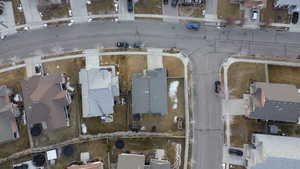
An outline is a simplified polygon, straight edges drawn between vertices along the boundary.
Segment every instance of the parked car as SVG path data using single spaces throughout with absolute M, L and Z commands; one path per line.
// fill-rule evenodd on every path
M 133 12 L 133 1 L 131 0 L 126 1 L 128 2 L 127 6 L 128 4 L 128 12 Z
M 116 45 L 118 48 L 128 48 L 129 47 L 129 43 L 127 42 L 117 42 Z
M 178 4 L 178 0 L 172 0 L 171 5 L 171 6 L 175 8 L 177 5 Z
M 186 28 L 190 30 L 195 30 L 195 31 L 199 30 L 199 29 L 201 26 L 201 24 L 189 23 L 191 24 L 186 24 Z
M 292 17 L 292 22 L 293 24 L 297 24 L 299 17 L 299 12 L 293 12 Z
M 143 48 L 144 47 L 144 43 L 142 42 L 136 42 L 133 44 L 133 48 Z
M 250 11 L 251 17 L 250 15 L 251 20 L 253 20 L 254 21 L 258 19 L 258 9 L 254 9 L 256 8 L 250 10 L 252 11 Z
M 164 5 L 168 5 L 168 0 L 163 0 Z
M 214 87 L 215 93 L 219 93 L 221 89 L 221 82 L 219 81 L 215 81 L 214 85 L 216 85 Z
M 240 156 L 243 156 L 243 151 L 237 149 L 229 148 L 229 154 Z
M 35 74 L 38 75 L 43 75 L 44 73 L 43 69 L 42 64 L 36 64 L 34 68 L 35 68 Z

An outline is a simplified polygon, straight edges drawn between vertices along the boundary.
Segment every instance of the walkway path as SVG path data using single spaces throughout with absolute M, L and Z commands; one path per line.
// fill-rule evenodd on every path
M 1 22 L 0 26 L 0 30 L 5 30 L 7 28 L 11 28 L 15 31 L 10 32 L 12 33 L 16 33 L 16 29 L 13 28 L 17 25 L 15 25 L 15 20 L 12 6 L 12 2 L 2 2 L 5 3 L 5 7 L 2 15 L 0 15 L 0 22 Z M 4 35 L 9 33 L 7 32 L 8 33 L 4 33 Z
M 74 21 L 78 23 L 85 22 L 87 21 L 86 16 L 87 18 L 88 14 L 86 3 L 86 0 L 70 0 L 71 10 L 72 8 L 72 14 L 75 18 L 75 20 Z
M 86 62 L 85 66 L 86 64 L 86 69 L 97 68 L 98 68 L 100 63 L 99 58 L 99 54 L 98 56 L 99 51 L 96 49 L 88 49 L 84 51 L 85 57 L 86 57 L 85 62 Z

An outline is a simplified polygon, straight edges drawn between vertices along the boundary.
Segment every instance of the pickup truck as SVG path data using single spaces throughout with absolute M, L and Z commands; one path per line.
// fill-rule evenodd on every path
M 186 24 L 186 28 L 190 30 L 196 30 L 197 31 L 201 26 L 201 24 L 197 24 L 191 23 L 190 24 Z

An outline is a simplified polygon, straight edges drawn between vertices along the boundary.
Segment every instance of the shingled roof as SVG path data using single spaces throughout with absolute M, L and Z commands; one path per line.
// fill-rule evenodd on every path
M 26 113 L 27 120 L 30 127 L 31 127 L 35 124 L 40 123 L 46 123 L 47 129 L 52 130 L 68 126 L 67 120 L 68 118 L 65 113 L 65 108 L 70 102 L 69 96 L 67 91 L 62 89 L 61 85 L 64 81 L 64 76 L 61 74 L 52 74 L 45 76 L 34 76 L 28 79 L 21 82 L 21 84 L 24 100 L 24 106 Z

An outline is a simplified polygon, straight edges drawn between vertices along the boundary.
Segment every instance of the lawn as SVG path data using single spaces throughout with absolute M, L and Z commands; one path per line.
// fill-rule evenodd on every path
M 15 92 L 21 92 L 21 87 L 20 83 L 21 81 L 26 79 L 26 70 L 25 68 L 21 68 L 19 69 L 18 69 L 6 72 L 0 73 L 0 84 L 2 85 L 6 85 Z
M 230 96 L 234 98 L 241 98 L 244 93 L 248 92 L 251 80 L 254 81 L 261 82 L 265 82 L 265 68 L 264 64 L 244 63 L 234 63 L 229 67 L 228 74 L 228 78 L 229 82 L 228 85 Z
M 26 23 L 25 21 L 25 17 L 23 11 L 21 13 L 19 9 L 18 11 L 18 7 L 22 6 L 21 5 L 21 1 L 19 0 L 13 0 L 10 2 L 12 2 L 14 14 L 15 21 L 16 25 L 22 25 Z
M 204 17 L 203 12 L 204 9 L 205 11 L 205 6 L 196 7 L 190 6 L 192 7 L 188 6 L 179 6 L 178 11 L 179 9 L 179 16 L 190 17 L 202 18 Z
M 234 5 L 229 2 L 232 0 L 219 0 L 218 3 L 218 7 L 217 14 L 219 19 L 224 19 L 231 22 L 232 21 L 237 20 L 241 20 L 243 17 L 243 15 L 240 9 L 239 5 Z
M 42 20 L 48 20 L 60 18 L 64 18 L 69 17 L 69 13 L 68 12 L 71 8 L 69 3 L 64 3 L 60 4 L 55 4 L 49 5 L 42 9 L 39 9 L 39 10 L 42 14 Z
M 115 13 L 115 9 L 113 0 L 91 0 L 91 4 L 87 4 L 87 9 L 89 13 L 89 15 L 106 14 L 113 14 Z
M 288 67 L 282 66 L 270 65 L 268 66 L 269 72 L 269 78 L 270 82 L 275 83 L 283 83 L 296 85 L 297 88 L 300 88 L 300 76 L 299 78 L 300 68 L 298 67 Z
M 125 143 L 125 147 L 122 149 L 118 149 L 114 146 L 116 139 L 112 139 L 111 142 L 112 147 L 111 156 L 111 162 L 116 164 L 118 155 L 121 153 L 127 152 L 139 154 L 143 154 L 145 155 L 146 163 L 150 161 L 150 159 L 154 158 L 155 156 L 155 149 L 164 149 L 165 151 L 165 159 L 170 161 L 171 164 L 173 164 L 175 160 L 175 148 L 176 144 L 181 144 L 182 148 L 181 152 L 182 162 L 185 160 L 183 160 L 184 152 L 184 139 L 176 139 L 156 138 L 138 138 L 134 139 L 122 139 Z
M 274 1 L 276 0 L 268 0 L 267 3 L 267 7 L 263 9 L 262 8 L 261 15 L 261 21 L 266 24 L 275 23 L 289 23 L 289 20 L 288 9 L 278 9 L 273 7 Z
M 180 59 L 170 56 L 164 56 L 163 59 L 163 64 L 164 68 L 166 68 L 168 73 L 168 77 L 171 78 L 180 78 L 184 77 L 184 66 Z
M 134 9 L 134 13 L 139 14 L 158 14 L 158 15 L 162 14 L 162 1 L 160 0 L 139 0 L 136 4 L 135 2 Z
M 231 145 L 237 147 L 243 147 L 244 144 L 249 144 L 251 143 L 252 133 L 255 132 L 263 132 L 264 130 L 264 126 L 265 126 L 264 122 L 258 122 L 255 120 L 248 119 L 243 116 L 235 116 L 233 119 L 233 120 L 230 127 L 231 129 L 231 134 L 230 139 L 231 141 Z
M 103 160 L 104 162 L 104 167 L 107 168 L 107 149 L 108 151 L 107 145 L 105 140 L 96 140 L 98 141 L 93 141 L 84 143 L 76 144 L 73 145 L 75 151 L 73 155 L 70 157 L 66 157 L 62 154 L 60 154 L 60 156 L 55 165 L 50 166 L 50 169 L 61 169 L 65 168 L 68 164 L 74 161 L 80 161 L 80 153 L 83 152 L 89 152 L 90 154 L 90 159 L 93 160 Z

